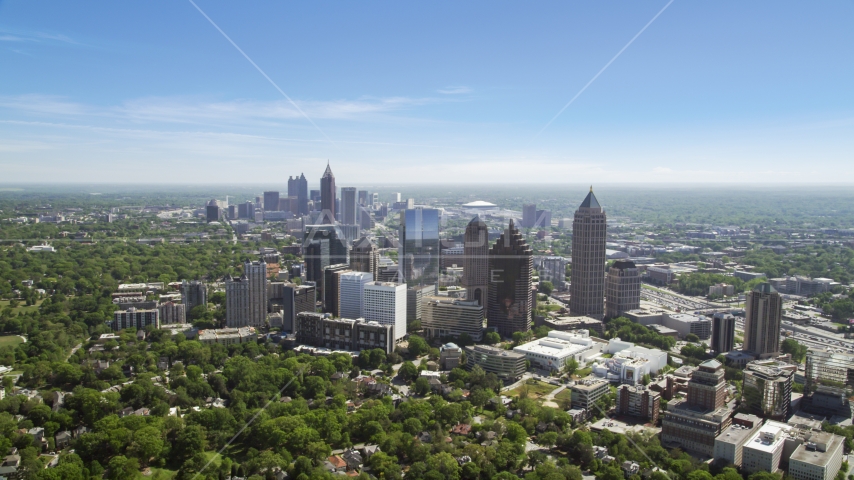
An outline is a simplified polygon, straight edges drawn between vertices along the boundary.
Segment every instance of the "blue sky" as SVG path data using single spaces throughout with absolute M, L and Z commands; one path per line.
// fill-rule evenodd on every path
M 612 2 L 238 2 L 195 1 L 317 125 L 316 129 L 187 1 L 114 2 L 110 1 L 61 2 L 0 0 L 0 182 L 160 182 L 164 183 L 275 182 L 304 171 L 309 178 L 320 177 L 328 158 L 340 183 L 476 182 L 613 183 L 625 182 L 854 183 L 854 1 L 798 2 L 779 1 L 723 2 L 676 0 L 541 134 L 549 121 L 668 1 Z

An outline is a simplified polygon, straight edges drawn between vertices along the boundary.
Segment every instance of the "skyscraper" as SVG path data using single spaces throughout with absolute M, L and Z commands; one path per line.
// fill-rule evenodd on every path
M 367 237 L 362 237 L 355 242 L 351 250 L 350 257 L 350 269 L 357 272 L 363 272 L 372 273 L 373 279 L 377 279 L 379 263 L 379 252 L 377 246 L 372 243 Z
M 486 225 L 477 215 L 467 225 L 464 236 L 463 257 L 463 269 L 462 286 L 466 288 L 467 300 L 474 301 L 481 306 L 485 306 L 488 290 L 488 271 L 489 267 L 488 260 L 489 247 L 488 240 L 488 230 Z
M 341 187 L 341 223 L 347 225 L 357 225 L 358 208 L 359 206 L 357 194 L 357 189 L 354 187 Z
M 717 354 L 723 354 L 732 351 L 734 346 L 735 319 L 733 315 L 726 313 L 715 313 L 712 322 L 712 342 L 711 349 Z
M 522 228 L 532 228 L 535 226 L 536 218 L 536 204 L 523 204 L 523 216 L 521 224 Z
M 398 258 L 399 270 L 402 276 L 399 280 L 411 286 L 421 285 L 438 287 L 440 246 L 439 241 L 439 211 L 435 209 L 423 208 L 401 210 L 400 217 L 399 252 Z
M 297 198 L 298 206 L 298 213 L 303 215 L 308 214 L 308 194 L 307 181 L 303 173 L 298 177 L 289 177 L 288 184 L 288 196 Z
M 280 192 L 276 191 L 265 191 L 263 194 L 263 207 L 264 211 L 279 211 L 279 202 Z
M 181 287 L 182 303 L 185 307 L 188 316 L 194 307 L 201 305 L 206 305 L 207 301 L 207 289 L 205 284 L 199 281 L 195 281 L 189 282 L 183 279 Z
M 487 327 L 494 327 L 502 337 L 510 337 L 515 331 L 525 332 L 530 330 L 533 301 L 531 285 L 533 266 L 532 252 L 511 219 L 508 227 L 502 234 L 488 253 L 488 269 L 489 275 L 487 313 Z
M 358 204 L 362 206 L 366 206 L 370 205 L 369 199 L 370 197 L 368 191 L 364 190 L 359 190 L 358 193 Z
M 350 271 L 348 265 L 344 264 L 335 264 L 324 268 L 323 273 L 322 304 L 324 313 L 330 313 L 334 315 L 339 315 L 339 306 L 340 280 L 342 274 Z
M 321 215 L 319 223 L 330 224 L 334 224 L 336 216 L 336 189 L 335 178 L 332 172 L 329 163 L 320 181 L 321 189 Z
M 406 308 L 406 285 L 386 282 L 373 281 L 364 284 L 364 318 L 368 321 L 375 321 L 381 324 L 394 326 L 394 332 L 395 340 L 400 339 L 406 335 L 407 331 Z
M 364 288 L 367 283 L 373 281 L 373 277 L 371 273 L 350 271 L 341 274 L 339 278 L 339 291 L 338 310 L 337 315 L 342 318 L 356 319 L 364 317 Z
M 743 350 L 749 352 L 760 359 L 765 359 L 780 355 L 780 340 L 782 309 L 782 299 L 777 291 L 768 283 L 762 283 L 754 288 L 747 296 L 745 313 Z
M 265 324 L 267 311 L 267 284 L 266 276 L 267 272 L 266 263 L 262 260 L 244 263 L 244 273 L 238 278 L 225 277 L 226 295 L 226 323 L 228 327 L 261 326 Z
M 605 252 L 606 234 L 606 215 L 596 198 L 591 187 L 587 196 L 575 213 L 573 222 L 571 282 L 570 287 L 570 310 L 572 314 L 588 316 L 601 319 L 603 315 L 604 306 L 603 302 L 604 294 L 606 256 Z
M 627 311 L 640 308 L 641 277 L 637 268 L 633 262 L 626 260 L 618 260 L 611 267 L 608 272 L 606 290 L 606 314 L 608 318 L 615 318 Z
M 349 263 L 349 251 L 347 237 L 340 226 L 327 224 L 325 225 L 305 225 L 303 245 L 307 246 L 311 241 L 324 239 L 329 241 L 329 261 L 326 265 L 346 263 Z
M 219 221 L 222 217 L 221 210 L 218 203 L 214 198 L 207 203 L 206 208 L 206 222 L 214 222 Z

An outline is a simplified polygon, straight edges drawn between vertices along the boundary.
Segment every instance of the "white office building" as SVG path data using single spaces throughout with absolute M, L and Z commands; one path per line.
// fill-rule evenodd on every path
M 593 374 L 598 377 L 606 379 L 611 382 L 633 385 L 641 383 L 644 375 L 652 375 L 656 373 L 667 364 L 667 353 L 657 349 L 653 349 L 637 346 L 633 343 L 620 340 L 618 337 L 609 341 L 604 353 L 611 353 L 612 357 L 595 364 L 593 368 Z
M 804 443 L 798 446 L 789 458 L 788 476 L 796 480 L 833 480 L 841 468 L 843 457 L 843 449 L 844 437 L 826 432 L 816 432 L 810 434 L 810 438 Z
M 339 307 L 340 317 L 353 319 L 364 317 L 364 297 L 365 285 L 369 282 L 373 281 L 373 274 L 365 272 L 345 272 L 340 275 L 339 282 Z
M 407 285 L 390 282 L 371 281 L 366 283 L 364 287 L 364 298 L 363 317 L 369 321 L 375 321 L 381 324 L 394 326 L 395 341 L 405 337 L 407 330 Z
M 787 424 L 768 420 L 743 446 L 742 459 L 742 470 L 746 473 L 752 473 L 760 471 L 773 472 L 779 471 L 785 441 L 788 437 L 786 433 L 791 427 Z
M 590 337 L 587 330 L 565 331 L 551 330 L 547 336 L 518 346 L 513 349 L 517 353 L 524 354 L 534 367 L 550 371 L 560 371 L 572 357 L 581 364 L 588 358 L 601 352 L 606 344 L 595 341 Z

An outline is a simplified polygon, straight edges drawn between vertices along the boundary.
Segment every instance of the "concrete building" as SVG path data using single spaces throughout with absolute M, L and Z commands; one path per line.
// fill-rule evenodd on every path
M 519 353 L 491 346 L 483 345 L 473 345 L 475 346 L 465 347 L 467 362 L 467 369 L 470 370 L 476 365 L 481 367 L 487 373 L 493 373 L 501 379 L 506 380 L 514 380 L 520 378 L 525 371 L 525 356 Z
M 593 334 L 601 336 L 604 332 L 604 325 L 602 321 L 589 317 L 581 316 L 575 317 L 566 316 L 562 317 L 543 317 L 535 318 L 535 326 L 545 326 L 553 330 L 563 331 L 584 330 L 588 330 L 593 332 Z
M 257 340 L 257 335 L 254 327 L 241 327 L 239 328 L 209 329 L 205 330 L 200 330 L 198 336 L 198 341 L 204 344 L 213 344 L 228 345 L 245 343 Z
M 782 299 L 778 292 L 768 283 L 763 283 L 754 288 L 747 296 L 746 303 L 744 329 L 744 338 L 743 349 L 761 359 L 777 357 L 780 353 L 780 342 L 782 307 Z
M 843 451 L 844 437 L 825 432 L 813 432 L 808 440 L 796 448 L 792 455 L 788 457 L 788 476 L 795 480 L 834 480 L 841 467 L 844 455 Z
M 395 342 L 394 325 L 384 325 L 377 322 L 355 319 L 333 318 L 327 314 L 304 312 L 297 315 L 296 330 L 296 340 L 298 344 L 337 350 L 357 351 L 379 348 L 383 350 L 388 354 L 394 350 Z
M 748 474 L 760 471 L 775 473 L 779 470 L 785 442 L 789 428 L 788 424 L 771 421 L 767 421 L 757 432 L 753 434 L 743 446 L 742 461 L 742 471 Z
M 741 467 L 742 461 L 743 447 L 752 436 L 756 433 L 763 423 L 762 419 L 754 415 L 742 414 L 736 414 L 733 418 L 732 424 L 718 435 L 715 440 L 713 456 L 716 460 L 726 464 L 730 464 Z
M 322 309 L 324 313 L 329 313 L 335 316 L 340 316 L 339 311 L 340 279 L 342 274 L 350 271 L 348 264 L 338 264 L 325 267 L 323 271 L 323 282 L 321 291 Z
M 553 372 L 562 371 L 569 360 L 574 359 L 581 364 L 593 355 L 600 353 L 605 345 L 590 338 L 587 330 L 578 330 L 573 332 L 550 331 L 547 336 L 515 347 L 513 351 L 523 354 L 533 367 Z
M 617 389 L 616 410 L 617 415 L 626 415 L 639 418 L 643 418 L 653 425 L 658 421 L 660 406 L 660 394 L 650 390 L 642 385 L 623 385 Z
M 435 286 L 431 285 L 424 286 L 420 285 L 412 286 L 406 289 L 407 299 L 407 305 L 406 309 L 407 315 L 407 321 L 410 322 L 423 319 L 423 304 L 424 298 L 430 297 L 436 295 L 436 290 Z
M 365 284 L 374 280 L 372 274 L 364 272 L 356 272 L 348 271 L 341 274 L 339 278 L 339 290 L 338 311 L 337 316 L 345 318 L 360 318 L 364 317 L 364 290 Z
M 720 283 L 709 287 L 708 297 L 721 297 L 730 296 L 734 295 L 734 286 L 726 284 Z
M 569 263 L 568 259 L 558 256 L 547 256 L 539 258 L 537 263 L 540 281 L 546 281 L 551 282 L 556 290 L 566 290 L 568 283 L 566 280 L 566 269 Z
M 422 302 L 422 314 L 421 325 L 427 337 L 431 338 L 458 337 L 463 334 L 468 335 L 471 340 L 478 343 L 483 339 L 484 316 L 484 307 L 475 301 L 463 300 L 445 297 L 426 297 Z
M 804 373 L 805 381 L 804 396 L 801 402 L 801 408 L 806 412 L 824 415 L 836 415 L 847 417 L 852 415 L 849 398 L 854 382 L 854 355 L 820 349 L 810 349 L 807 354 Z
M 320 181 L 321 191 L 321 215 L 319 221 L 322 224 L 336 224 L 336 187 L 334 174 L 332 173 L 329 163 Z
M 521 228 L 534 228 L 536 221 L 536 204 L 524 204 L 523 206 L 522 215 Z
M 263 211 L 279 211 L 280 196 L 280 192 L 276 191 L 265 191 L 263 194 Z
M 774 360 L 760 360 L 749 362 L 743 372 L 743 378 L 742 401 L 752 413 L 767 418 L 778 420 L 786 420 L 791 412 L 791 398 L 793 377 L 797 369 L 797 365 L 790 365 Z
M 303 173 L 298 177 L 289 177 L 288 182 L 288 196 L 297 198 L 298 204 L 298 214 L 302 215 L 306 215 L 309 213 L 308 204 L 308 194 L 307 181 Z
M 208 203 L 205 208 L 206 219 L 207 223 L 220 221 L 222 217 L 222 210 L 216 200 L 212 198 Z
M 735 317 L 727 313 L 715 313 L 712 320 L 712 337 L 711 350 L 717 354 L 724 354 L 733 350 L 734 346 L 735 322 Z
M 599 410 L 595 405 L 598 400 L 610 393 L 609 382 L 598 378 L 589 377 L 578 381 L 571 387 L 571 404 L 572 408 L 584 409 L 586 418 L 592 417 Z
M 377 322 L 383 325 L 390 325 L 394 327 L 395 341 L 399 340 L 407 334 L 406 306 L 406 285 L 387 282 L 372 281 L 365 284 L 364 289 L 364 318 L 369 321 Z
M 259 327 L 265 325 L 267 310 L 267 265 L 263 260 L 259 262 L 245 262 L 244 267 L 244 272 L 238 279 L 227 275 L 225 279 L 226 299 L 226 325 L 231 328 L 237 328 L 247 326 Z
M 355 242 L 351 250 L 350 257 L 350 270 L 357 272 L 363 272 L 370 273 L 374 279 L 377 279 L 379 264 L 379 251 L 376 245 L 364 236 Z
M 207 288 L 205 284 L 199 281 L 191 281 L 183 280 L 181 286 L 181 296 L 182 304 L 185 305 L 186 313 L 188 314 L 197 306 L 207 304 Z
M 618 260 L 610 267 L 606 281 L 606 316 L 609 318 L 615 318 L 621 316 L 628 311 L 640 308 L 641 277 L 639 271 L 634 262 L 627 260 Z
M 493 328 L 503 337 L 510 337 L 515 332 L 525 332 L 530 331 L 533 307 L 532 284 L 533 263 L 532 252 L 511 218 L 508 227 L 500 236 L 490 251 L 488 260 L 490 276 L 490 282 L 488 286 L 487 319 L 488 327 Z
M 668 267 L 649 266 L 646 270 L 647 278 L 654 284 L 666 286 L 674 282 L 675 272 Z
M 296 318 L 299 313 L 308 312 L 312 313 L 316 311 L 316 293 L 315 286 L 311 285 L 307 285 L 285 284 L 283 288 L 282 309 L 283 314 L 282 327 L 282 331 L 289 332 L 294 332 Z
M 486 306 L 488 291 L 489 268 L 488 257 L 489 250 L 488 229 L 485 223 L 477 215 L 467 225 L 464 235 L 463 255 L 462 262 L 463 269 L 462 286 L 466 289 L 467 299 L 476 302 L 481 306 Z
M 340 206 L 341 204 L 340 220 L 342 224 L 351 225 L 357 225 L 358 217 L 358 202 L 357 189 L 354 187 L 341 187 L 341 197 Z
M 172 302 L 166 302 L 161 304 L 157 307 L 159 312 L 160 320 L 162 324 L 178 324 L 187 322 L 186 307 L 185 305 Z
M 665 313 L 662 318 L 662 324 L 667 327 L 679 331 L 679 336 L 684 339 L 689 334 L 694 334 L 701 340 L 707 340 L 711 337 L 712 329 L 712 323 L 710 319 L 706 317 L 688 314 L 672 313 Z
M 449 371 L 460 366 L 462 358 L 462 349 L 454 343 L 447 343 L 440 348 L 440 357 L 439 362 L 442 370 Z
M 159 330 L 160 324 L 159 312 L 157 309 L 145 310 L 130 308 L 126 310 L 114 312 L 114 318 L 110 328 L 115 331 L 131 328 L 141 330 L 150 325 Z
M 606 215 L 596 198 L 591 187 L 590 192 L 575 213 L 573 224 L 572 247 L 572 262 L 570 292 L 570 313 L 577 315 L 583 315 L 601 319 L 604 315 L 605 277 L 605 271 Z

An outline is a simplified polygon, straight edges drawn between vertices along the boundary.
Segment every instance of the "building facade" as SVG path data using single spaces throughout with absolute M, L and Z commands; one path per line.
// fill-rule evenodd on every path
M 355 319 L 364 317 L 364 288 L 367 283 L 374 280 L 372 274 L 364 272 L 356 272 L 350 271 L 341 274 L 339 280 L 339 288 L 338 311 L 337 316 L 344 318 L 348 318 Z
M 470 221 L 465 230 L 462 261 L 463 269 L 462 286 L 466 289 L 467 299 L 475 302 L 479 305 L 485 306 L 488 294 L 488 255 L 489 251 L 488 228 L 478 215 Z
M 405 336 L 407 332 L 406 303 L 406 285 L 387 282 L 372 281 L 364 284 L 364 318 L 369 321 L 377 322 L 383 325 L 390 325 L 394 327 L 395 342 Z
M 161 304 L 157 307 L 159 312 L 160 320 L 162 324 L 178 324 L 187 322 L 186 309 L 185 305 L 172 302 L 166 302 Z
M 301 215 L 306 215 L 309 213 L 308 204 L 308 194 L 307 181 L 303 173 L 298 177 L 289 177 L 288 182 L 288 197 L 297 197 L 298 207 L 298 213 Z
M 296 340 L 299 344 L 336 350 L 359 351 L 379 348 L 384 350 L 387 354 L 393 352 L 395 344 L 394 325 L 386 325 L 361 319 L 336 319 L 327 314 L 304 312 L 297 315 L 296 330 Z
M 438 287 L 440 259 L 439 220 L 439 213 L 438 209 L 421 208 L 405 209 L 400 212 L 399 250 L 398 257 L 399 271 L 402 276 L 400 281 L 411 286 L 433 286 Z
M 445 297 L 428 297 L 422 301 L 422 314 L 421 325 L 427 337 L 431 338 L 456 337 L 466 333 L 473 342 L 483 341 L 484 307 L 474 300 L 462 300 Z
M 280 192 L 276 191 L 265 191 L 263 194 L 263 211 L 278 211 L 280 202 Z
M 353 271 L 370 273 L 373 277 L 373 279 L 377 279 L 379 263 L 379 251 L 377 247 L 371 240 L 366 237 L 362 237 L 355 242 L 351 250 L 350 257 L 350 269 Z
M 226 325 L 231 328 L 237 328 L 247 326 L 261 327 L 266 323 L 267 305 L 267 264 L 262 260 L 244 263 L 244 273 L 236 279 L 230 276 L 225 277 L 226 299 Z
M 642 385 L 623 385 L 617 390 L 616 411 L 618 415 L 626 415 L 644 419 L 653 424 L 657 423 L 659 417 L 660 403 L 660 394 L 650 390 Z
M 199 281 L 193 281 L 189 282 L 185 280 L 182 283 L 181 288 L 182 304 L 185 305 L 186 313 L 188 314 L 197 306 L 207 304 L 207 288 L 205 284 Z
M 465 347 L 467 362 L 466 368 L 470 370 L 479 365 L 486 373 L 493 373 L 501 379 L 506 380 L 514 380 L 520 378 L 525 371 L 525 356 L 518 353 L 491 346 L 483 345 Z
M 324 224 L 336 224 L 336 198 L 337 194 L 334 174 L 332 173 L 329 163 L 320 181 L 321 191 L 321 215 L 319 223 Z
M 487 311 L 487 326 L 494 329 L 504 337 L 510 337 L 515 332 L 530 332 L 533 306 L 532 287 L 533 260 L 532 252 L 519 231 L 515 227 L 512 218 L 509 225 L 489 251 L 489 276 Z
M 743 371 L 742 403 L 753 413 L 766 418 L 785 421 L 791 413 L 791 398 L 793 377 L 797 367 L 773 360 L 759 360 L 748 363 Z
M 282 310 L 283 314 L 283 319 L 282 330 L 286 332 L 294 332 L 296 318 L 299 313 L 306 312 L 312 313 L 316 312 L 316 290 L 314 285 L 307 285 L 285 284 L 283 288 Z
M 775 357 L 780 354 L 780 339 L 782 315 L 782 299 L 778 292 L 768 283 L 763 283 L 754 288 L 747 296 L 745 313 L 743 350 L 749 352 L 760 359 Z
M 606 316 L 609 318 L 615 318 L 621 316 L 624 312 L 641 308 L 640 307 L 641 277 L 638 269 L 633 262 L 626 260 L 617 260 L 608 271 L 606 282 Z
M 715 313 L 712 319 L 712 340 L 711 349 L 717 354 L 724 354 L 733 350 L 734 346 L 735 324 L 735 317 L 727 313 Z
M 115 311 L 113 321 L 111 325 L 112 330 L 117 331 L 129 328 L 133 328 L 138 330 L 142 330 L 149 325 L 155 328 L 160 328 L 159 310 L 155 309 L 145 310 L 132 308 L 122 311 Z
M 570 313 L 577 315 L 583 315 L 601 319 L 604 315 L 605 277 L 605 271 L 606 215 L 596 198 L 591 187 L 590 192 L 575 213 L 573 223 L 572 248 L 572 262 L 570 292 Z
M 338 264 L 325 267 L 323 275 L 323 285 L 321 291 L 322 309 L 324 313 L 329 313 L 335 316 L 339 316 L 340 279 L 342 274 L 350 271 L 348 264 Z
M 340 215 L 341 223 L 348 225 L 358 225 L 358 198 L 357 189 L 354 187 L 341 187 L 341 199 L 340 203 L 341 209 Z

